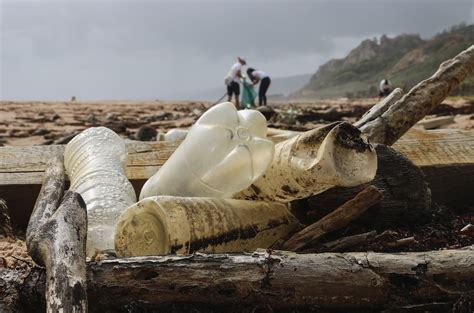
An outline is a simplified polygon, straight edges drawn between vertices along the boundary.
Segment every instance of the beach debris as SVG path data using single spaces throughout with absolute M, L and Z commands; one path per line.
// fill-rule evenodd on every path
M 153 115 L 147 116 L 148 117 L 144 118 L 145 122 L 149 123 L 157 121 L 169 120 L 169 119 L 173 118 L 173 114 L 169 112 L 160 112 L 158 113 Z
M 417 125 L 423 126 L 424 129 L 435 129 L 441 126 L 442 126 L 454 123 L 454 116 L 442 116 L 440 117 L 431 118 L 427 119 L 424 119 L 418 122 Z
M 382 194 L 375 186 L 369 186 L 363 190 L 352 199 L 341 206 L 323 218 L 312 224 L 295 234 L 283 244 L 283 250 L 296 251 L 301 249 L 317 240 L 326 234 L 339 229 L 345 226 L 355 219 L 357 218 L 369 208 L 382 200 Z
M 78 132 L 74 132 L 57 139 L 57 140 L 54 141 L 54 144 L 67 144 L 75 137 L 80 133 Z
M 386 243 L 387 246 L 391 248 L 397 248 L 405 246 L 410 245 L 416 242 L 415 237 L 411 236 L 411 237 L 402 238 L 391 242 Z
M 118 121 L 118 117 L 113 113 L 110 112 L 106 114 L 106 120 L 110 122 Z
M 284 202 L 288 202 L 321 193 L 335 186 L 354 186 L 371 181 L 375 175 L 377 167 L 377 157 L 374 149 L 368 141 L 366 136 L 355 127 L 345 122 L 338 122 L 303 133 L 275 145 L 275 154 L 271 165 L 262 177 L 258 179 L 248 188 L 234 195 L 235 198 Z
M 268 248 L 279 239 L 284 237 L 299 224 L 284 204 L 254 201 L 212 198 L 160 196 L 147 198 L 128 208 L 122 213 L 117 223 L 115 238 L 115 249 L 118 256 L 123 257 L 154 255 L 173 253 L 182 254 L 188 254 L 196 252 L 232 252 L 253 251 L 258 248 Z
M 188 131 L 187 129 L 179 129 L 175 128 L 170 130 L 165 134 L 164 135 L 164 141 L 169 141 L 167 142 L 183 140 L 187 137 Z
M 260 106 L 256 108 L 256 110 L 263 114 L 268 122 L 271 118 L 277 114 L 275 110 L 271 107 L 264 105 L 266 106 Z
M 256 110 L 247 110 L 237 111 L 232 103 L 226 102 L 215 106 L 202 115 L 189 131 L 185 139 L 155 175 L 148 180 L 143 187 L 140 194 L 140 199 L 158 195 L 167 195 L 197 197 L 210 197 L 229 198 L 235 193 L 247 187 L 265 172 L 273 158 L 274 148 L 274 143 L 266 138 L 267 127 L 265 117 Z
M 70 190 L 79 193 L 82 197 L 87 207 L 88 221 L 87 252 L 88 257 L 92 256 L 96 250 L 106 250 L 114 248 L 114 241 L 115 225 L 118 217 L 124 209 L 136 202 L 136 197 L 134 189 L 125 174 L 125 168 L 127 153 L 124 141 L 111 130 L 104 127 L 97 127 L 87 129 L 78 135 L 66 145 L 64 153 L 66 171 L 71 181 Z
M 157 134 L 158 134 L 155 128 L 152 127 L 147 125 L 142 125 L 138 130 L 136 135 L 136 139 L 142 141 L 151 141 L 156 140 Z
M 369 243 L 375 239 L 378 232 L 374 230 L 367 232 L 350 236 L 346 236 L 330 242 L 323 244 L 323 247 L 327 250 L 333 252 L 340 252 L 347 251 L 350 249 L 360 245 Z
M 39 128 L 32 131 L 34 132 L 30 133 L 34 136 L 42 136 L 50 133 L 50 131 L 46 129 L 43 128 Z
M 469 223 L 460 230 L 460 233 L 468 235 L 469 234 L 473 234 L 474 236 L 474 225 Z

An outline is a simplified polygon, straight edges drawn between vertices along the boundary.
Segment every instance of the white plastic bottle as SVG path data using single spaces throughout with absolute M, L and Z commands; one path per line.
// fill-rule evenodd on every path
M 133 188 L 125 174 L 125 169 L 127 153 L 124 141 L 110 129 L 103 127 L 94 127 L 84 131 L 68 143 L 65 149 L 65 167 L 71 182 L 70 189 L 80 194 L 86 203 L 88 216 L 87 254 L 88 258 L 95 253 L 96 249 L 101 250 L 114 249 L 114 237 L 116 220 L 124 209 L 136 202 L 136 196 Z
M 164 135 L 164 141 L 173 141 L 184 140 L 188 132 L 188 131 L 184 129 L 179 129 L 175 128 L 170 130 Z
M 237 111 L 234 105 L 228 101 L 215 106 L 202 115 L 189 131 L 185 139 L 178 148 L 157 173 L 146 182 L 140 194 L 140 200 L 150 196 L 165 195 L 195 197 L 206 197 L 229 198 L 234 194 L 250 186 L 252 182 L 262 175 L 271 163 L 274 152 L 274 143 L 266 138 L 267 125 L 265 117 L 259 112 L 255 110 L 247 110 Z

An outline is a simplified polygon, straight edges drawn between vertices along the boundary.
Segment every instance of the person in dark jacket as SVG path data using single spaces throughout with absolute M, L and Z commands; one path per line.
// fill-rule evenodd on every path
M 248 68 L 247 72 L 248 78 L 252 81 L 254 85 L 260 83 L 258 95 L 259 99 L 259 106 L 263 106 L 262 105 L 266 106 L 267 104 L 267 99 L 266 94 L 271 83 L 271 80 L 268 74 L 263 71 L 254 69 L 252 68 Z
M 386 97 L 391 93 L 392 89 L 391 83 L 386 79 L 384 79 L 380 82 L 379 87 L 379 97 Z

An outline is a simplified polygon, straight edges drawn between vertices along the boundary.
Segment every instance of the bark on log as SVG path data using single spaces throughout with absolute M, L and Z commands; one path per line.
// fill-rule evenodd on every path
M 383 145 L 376 145 L 377 159 L 378 164 L 376 177 L 370 184 L 378 188 L 383 194 L 384 200 L 380 203 L 373 206 L 357 220 L 352 222 L 350 226 L 364 225 L 365 229 L 370 228 L 378 230 L 383 230 L 401 225 L 406 226 L 415 226 L 429 221 L 431 217 L 431 193 L 424 180 L 422 171 L 404 156 L 393 149 Z M 311 223 L 323 217 L 352 198 L 369 184 L 365 184 L 355 187 L 337 187 L 306 199 L 292 203 L 292 211 L 298 218 L 306 223 Z
M 54 158 L 46 170 L 44 182 L 29 222 L 27 230 L 26 240 L 28 252 L 35 262 L 46 267 L 46 277 L 47 281 L 46 294 L 47 312 L 87 312 L 86 275 L 85 253 L 87 228 L 87 216 L 86 207 L 80 195 L 73 192 L 67 192 L 63 198 L 65 175 L 62 158 Z
M 341 253 L 299 254 L 274 251 L 270 254 L 261 251 L 251 254 L 230 255 L 226 254 L 217 255 L 165 256 L 109 260 L 88 264 L 88 282 L 89 308 L 91 312 L 116 312 L 128 308 L 143 309 L 162 308 L 171 302 L 175 308 L 185 304 L 197 306 L 210 306 L 218 312 L 223 307 L 241 308 L 268 305 L 273 309 L 314 307 L 339 310 L 358 309 L 363 311 L 388 309 L 434 302 L 446 302 L 452 305 L 464 295 L 469 296 L 474 292 L 474 246 L 466 249 L 394 254 L 378 253 Z M 34 269 L 17 292 L 22 293 L 24 304 L 34 308 L 40 299 L 34 297 L 34 289 L 41 289 L 44 279 L 40 269 Z
M 326 234 L 339 229 L 345 226 L 353 220 L 357 218 L 369 208 L 382 200 L 382 194 L 375 186 L 368 186 L 352 199 L 323 218 L 295 234 L 282 245 L 283 250 L 296 251 L 317 240 Z
M 374 120 L 360 127 L 362 131 L 369 135 L 371 142 L 391 145 L 397 141 L 400 137 L 446 98 L 452 90 L 456 88 L 465 78 L 474 72 L 474 44 L 462 52 L 455 57 L 442 63 L 437 71 L 429 78 L 419 83 L 415 86 L 404 96 L 394 104 L 384 113 Z

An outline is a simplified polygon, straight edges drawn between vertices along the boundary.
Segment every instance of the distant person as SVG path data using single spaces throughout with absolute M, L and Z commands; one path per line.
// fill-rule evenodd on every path
M 259 83 L 260 82 L 259 90 L 258 94 L 259 100 L 259 106 L 266 106 L 267 104 L 267 99 L 266 94 L 271 83 L 271 80 L 269 76 L 266 72 L 260 70 L 256 70 L 252 68 L 248 68 L 247 73 L 248 76 L 253 83 L 255 85 Z
M 242 66 L 246 65 L 246 60 L 242 57 L 238 57 L 238 61 L 233 65 L 228 73 L 225 78 L 225 83 L 227 87 L 228 102 L 230 102 L 233 94 L 235 97 L 235 104 L 238 110 L 240 105 L 239 97 L 240 95 L 240 89 L 239 80 L 243 77 L 241 72 Z
M 380 83 L 379 88 L 379 97 L 385 97 L 389 95 L 391 93 L 392 89 L 391 84 L 387 79 L 383 79 Z

